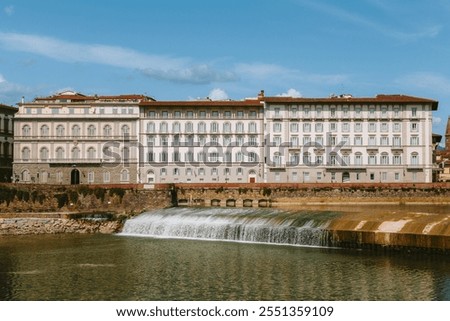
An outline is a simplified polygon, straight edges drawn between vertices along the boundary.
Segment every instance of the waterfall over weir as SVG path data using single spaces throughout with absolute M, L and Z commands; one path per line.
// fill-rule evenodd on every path
M 176 238 L 206 240 L 214 240 L 246 242 L 307 246 L 330 246 L 329 235 L 325 229 L 328 225 L 330 220 L 338 214 L 333 212 L 310 212 L 304 211 L 290 212 L 271 209 L 209 208 L 171 208 L 147 212 L 126 221 L 121 235 L 154 237 L 161 238 Z

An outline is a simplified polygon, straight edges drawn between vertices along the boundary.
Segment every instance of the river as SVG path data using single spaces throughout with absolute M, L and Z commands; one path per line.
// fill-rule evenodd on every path
M 302 216 L 301 221 L 288 213 L 272 217 L 269 210 L 259 210 L 253 213 L 245 212 L 245 222 L 241 214 L 246 210 L 230 210 L 225 219 L 222 214 L 192 210 L 199 215 L 186 219 L 186 210 L 171 209 L 154 212 L 149 216 L 140 216 L 128 222 L 122 235 L 80 235 L 74 234 L 11 236 L 0 237 L 0 300 L 7 300 L 450 300 L 450 258 L 446 256 L 414 253 L 388 252 L 322 247 L 315 230 L 337 214 L 329 211 L 314 214 L 319 218 L 311 222 L 311 213 L 295 214 Z M 298 232 L 292 232 L 292 225 L 310 228 L 306 238 L 296 236 Z M 245 225 L 245 229 L 233 227 L 233 233 L 223 228 L 237 223 Z M 277 226 L 289 225 L 289 233 L 281 232 Z M 275 230 L 265 228 L 267 222 L 275 226 Z M 230 239 L 223 241 L 224 236 L 235 235 Z M 247 236 L 254 233 L 259 234 L 257 238 Z M 208 231 L 211 226 L 219 233 Z M 288 240 L 288 246 L 279 240 Z M 215 241 L 204 241 L 198 239 L 205 238 Z M 305 242 L 309 244 L 292 244 Z M 202 223 L 209 222 L 207 227 Z

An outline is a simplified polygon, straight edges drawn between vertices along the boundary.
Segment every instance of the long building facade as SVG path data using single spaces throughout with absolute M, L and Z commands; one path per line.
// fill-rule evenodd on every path
M 326 98 L 265 97 L 262 90 L 258 97 L 237 101 L 212 101 L 208 99 L 189 101 L 158 101 L 142 95 L 98 96 L 85 96 L 71 91 L 19 104 L 19 112 L 16 116 L 14 158 L 14 177 L 17 182 L 60 184 L 119 184 L 142 183 L 150 187 L 157 183 L 232 183 L 285 182 L 293 183 L 368 182 L 431 182 L 436 165 L 433 162 L 432 111 L 437 110 L 438 101 L 402 95 L 380 95 L 370 98 L 356 98 L 349 95 L 334 96 Z

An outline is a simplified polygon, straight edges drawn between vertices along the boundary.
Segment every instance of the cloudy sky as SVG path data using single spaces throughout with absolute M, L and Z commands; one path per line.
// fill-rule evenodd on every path
M 0 0 L 0 102 L 13 105 L 23 96 L 28 100 L 67 89 L 89 94 L 117 94 L 134 93 L 150 95 L 159 100 L 184 100 L 207 96 L 217 99 L 254 97 L 263 88 L 267 95 L 285 95 L 309 97 L 325 97 L 331 94 L 349 93 L 358 96 L 372 97 L 380 93 L 406 94 L 434 99 L 440 101 L 440 110 L 434 114 L 434 131 L 443 134 L 450 108 L 450 1 L 446 0 L 269 0 L 188 0 L 119 0 L 74 1 L 48 0 L 36 1 L 14 0 Z

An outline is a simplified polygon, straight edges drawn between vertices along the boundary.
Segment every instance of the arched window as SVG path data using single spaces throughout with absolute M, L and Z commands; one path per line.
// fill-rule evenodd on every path
M 193 126 L 192 122 L 187 122 L 185 126 L 185 131 L 189 133 L 193 132 Z
M 30 136 L 31 130 L 30 126 L 28 125 L 24 125 L 22 128 L 22 136 Z
M 214 122 L 212 122 L 210 126 L 210 131 L 213 133 L 217 133 L 219 131 L 219 127 L 218 123 Z
M 223 125 L 223 132 L 226 133 L 231 133 L 231 124 L 229 122 L 225 122 Z
M 71 154 L 71 158 L 74 160 L 76 160 L 80 158 L 80 149 L 77 147 L 76 147 L 72 149 Z
M 62 147 L 58 147 L 56 150 L 56 158 L 57 160 L 61 160 L 64 159 L 64 149 Z
M 249 125 L 249 132 L 252 133 L 256 133 L 257 130 L 257 126 L 255 122 L 250 122 Z
M 172 128 L 172 132 L 175 133 L 180 133 L 181 131 L 181 127 L 179 122 L 175 122 L 174 124 L 173 122 Z
M 198 125 L 198 132 L 201 133 L 205 133 L 206 131 L 206 124 L 204 122 L 200 122 Z
M 243 153 L 241 152 L 237 152 L 235 155 L 235 161 L 238 162 L 242 162 L 243 160 Z
M 58 125 L 56 129 L 56 136 L 59 137 L 63 137 L 65 134 L 65 129 L 63 125 Z
M 124 182 L 128 182 L 129 180 L 129 171 L 127 169 L 123 169 L 121 172 L 121 181 Z
M 22 149 L 22 153 L 21 157 L 23 161 L 28 161 L 30 158 L 30 149 L 27 147 L 26 147 Z
M 80 136 L 80 126 L 76 125 L 75 124 L 72 128 L 72 136 L 76 137 Z
M 244 131 L 244 123 L 240 122 L 239 121 L 236 125 L 236 132 L 239 133 L 243 133 Z
M 363 153 L 357 152 L 354 157 L 354 164 L 357 165 L 362 165 L 363 163 L 363 159 L 362 154 Z
M 88 156 L 87 154 L 89 160 L 91 160 L 95 159 L 95 157 L 96 151 L 94 147 L 90 147 L 87 152 Z
M 49 153 L 48 148 L 44 147 L 42 149 L 41 147 L 40 154 L 40 158 L 43 162 L 44 161 L 48 160 L 48 155 Z
M 42 127 L 41 125 L 40 134 L 43 137 L 48 137 L 49 135 L 49 127 L 47 125 L 43 125 Z
M 122 150 L 122 160 L 125 161 L 129 161 L 130 153 L 130 151 L 128 147 L 124 147 Z
M 130 129 L 128 125 L 123 125 L 121 128 L 122 135 L 130 134 Z
M 109 125 L 105 125 L 103 129 L 103 136 L 108 137 L 110 137 L 112 134 L 112 127 Z
M 96 134 L 96 129 L 94 125 L 89 125 L 87 130 L 88 132 L 88 136 L 91 137 L 95 136 Z
M 160 132 L 165 133 L 169 132 L 168 131 L 168 126 L 166 122 L 161 122 L 160 125 Z
M 147 123 L 147 132 L 150 133 L 154 133 L 155 131 L 155 124 L 154 122 L 151 122 Z
M 27 169 L 23 171 L 22 170 L 21 176 L 21 180 L 25 182 L 29 182 L 30 180 L 30 173 Z

